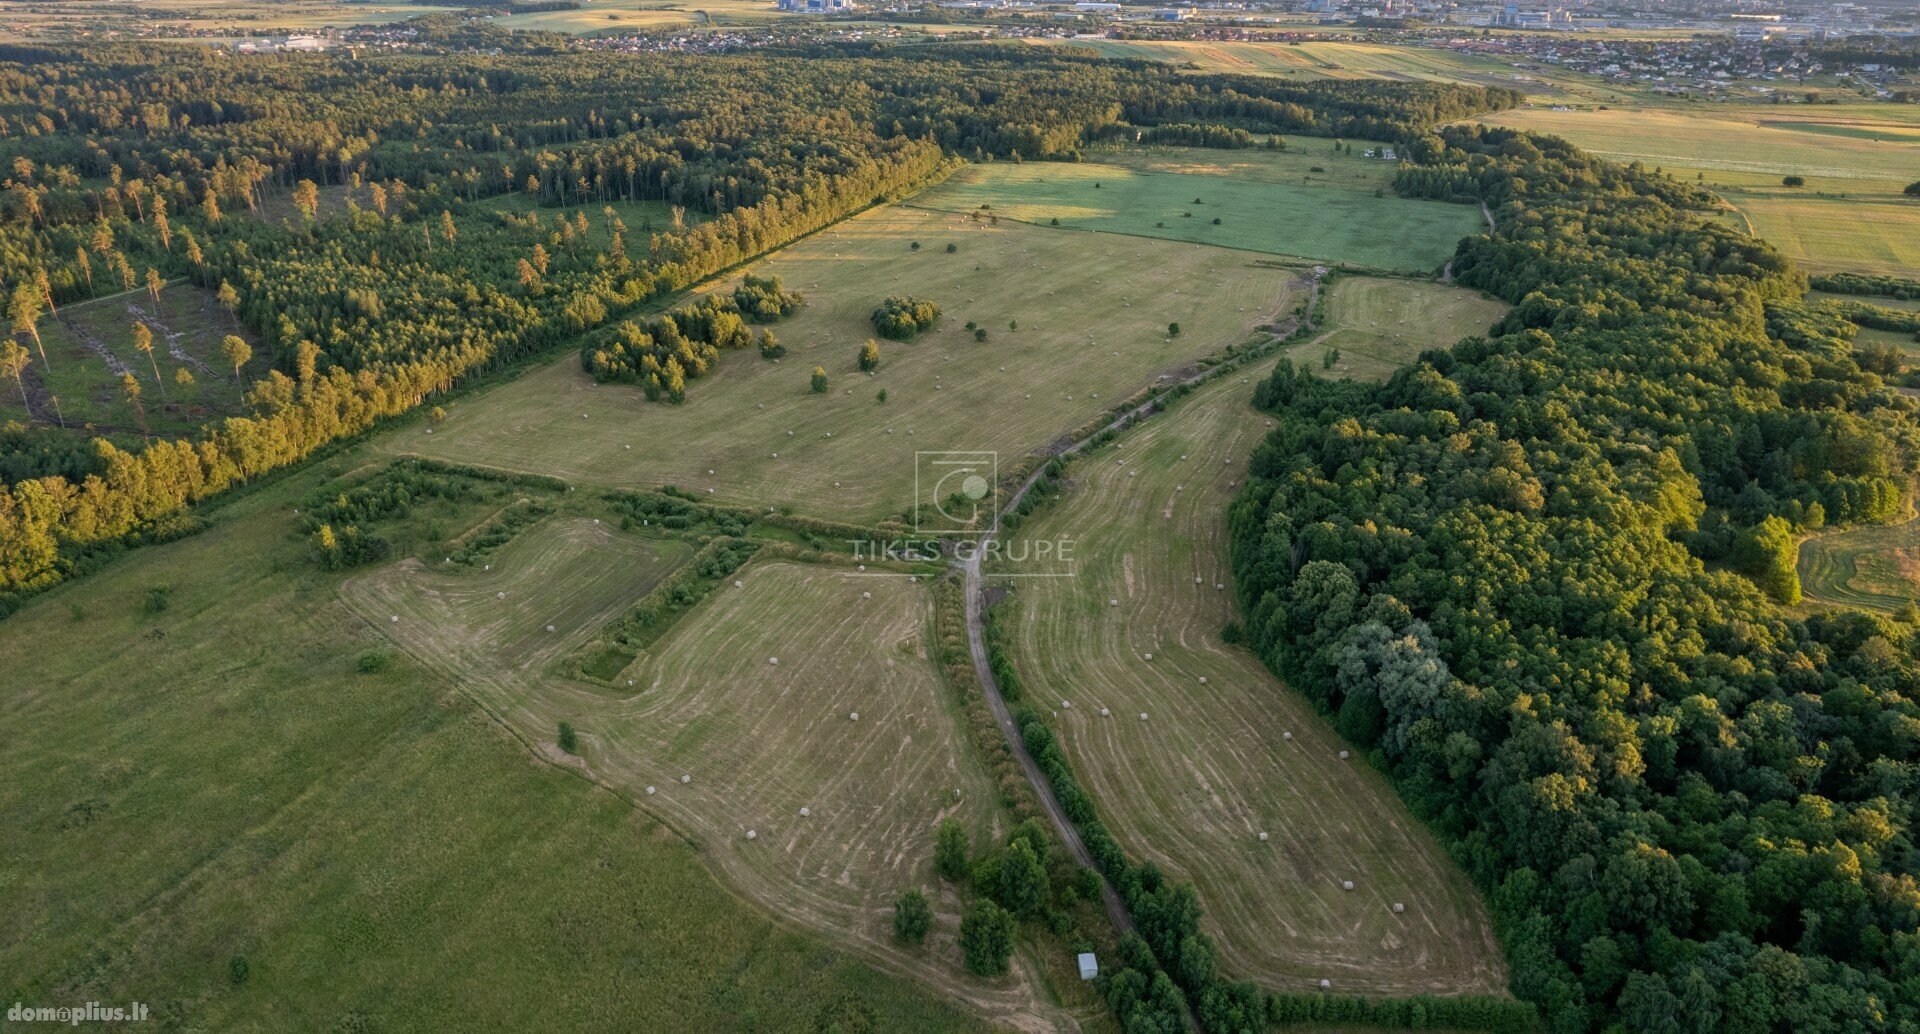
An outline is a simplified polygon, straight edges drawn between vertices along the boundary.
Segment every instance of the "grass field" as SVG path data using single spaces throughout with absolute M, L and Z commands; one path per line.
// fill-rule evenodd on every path
M 0 384 L 0 420 L 28 419 L 51 425 L 62 419 L 69 428 L 92 427 L 122 439 L 139 439 L 140 417 L 122 389 L 120 373 L 131 373 L 140 384 L 147 426 L 157 435 L 189 435 L 209 419 L 240 412 L 243 385 L 264 374 L 270 359 L 256 335 L 246 330 L 204 290 L 180 282 L 162 289 L 157 310 L 144 289 L 61 307 L 56 315 L 42 317 L 39 331 L 47 355 L 44 362 L 30 340 L 23 342 L 33 356 L 25 378 L 31 413 L 24 407 L 17 383 Z M 238 379 L 218 350 L 222 338 L 231 334 L 247 339 L 256 352 Z M 134 324 L 145 324 L 153 335 L 153 361 L 133 347 Z M 176 374 L 184 368 L 193 381 L 179 384 Z
M 1460 239 L 1482 227 L 1478 213 L 1470 207 L 1398 198 L 1390 192 L 1396 163 L 1332 152 L 1332 141 L 1294 138 L 1288 151 L 1163 148 L 1100 151 L 1084 163 L 996 163 L 972 166 L 914 200 L 913 204 L 958 213 L 978 213 L 1035 224 L 1196 242 L 1265 253 L 1386 268 L 1426 271 L 1440 267 Z M 1362 153 L 1372 145 L 1355 141 Z
M 685 405 L 647 404 L 636 387 L 594 385 L 571 356 L 452 407 L 444 424 L 409 428 L 381 440 L 382 449 L 628 487 L 674 484 L 721 501 L 760 506 L 786 504 L 808 514 L 874 520 L 912 505 L 917 450 L 994 450 L 1008 463 L 1104 410 L 1129 393 L 1247 334 L 1295 304 L 1295 274 L 1254 264 L 1241 252 L 1131 237 L 1060 232 L 1004 221 L 998 226 L 916 208 L 891 207 L 864 214 L 758 263 L 753 272 L 779 275 L 808 297 L 803 312 L 773 328 L 790 352 L 777 364 L 749 351 L 725 355 L 710 376 L 690 383 Z M 868 313 L 887 296 L 903 292 L 936 301 L 945 312 L 938 326 L 911 344 L 884 342 L 882 368 L 871 378 L 856 371 L 857 350 L 873 333 Z M 830 393 L 809 392 L 809 371 L 818 363 L 829 371 Z M 970 320 L 990 330 L 983 344 L 964 328 Z M 1165 333 L 1171 321 L 1182 325 L 1178 338 Z
M 1471 291 L 1430 282 L 1377 278 L 1341 277 L 1329 285 L 1324 308 L 1329 332 L 1290 348 L 1289 354 L 1297 363 L 1328 376 L 1380 381 L 1428 349 L 1449 347 L 1465 336 L 1486 330 L 1506 312 L 1506 304 Z M 1338 352 L 1331 365 L 1325 361 L 1328 353 Z
M 0 716 L 10 743 L 0 760 L 0 966 L 8 999 L 50 1003 L 146 1001 L 165 1026 L 204 1029 L 548 1029 L 979 1030 L 987 1025 L 830 942 L 772 919 L 714 880 L 698 851 L 659 823 L 573 775 L 535 762 L 438 669 L 414 662 L 337 598 L 338 580 L 309 563 L 289 512 L 335 472 L 360 462 L 350 453 L 231 502 L 203 535 L 135 552 L 96 575 L 55 589 L 0 625 Z M 421 515 L 445 529 L 420 544 L 425 556 L 500 505 L 494 497 Z M 156 585 L 172 588 L 166 608 L 150 613 L 142 604 Z M 358 671 L 367 654 L 389 658 L 381 671 Z
M 1250 653 L 1223 644 L 1219 630 L 1233 618 L 1224 512 L 1247 458 L 1269 425 L 1246 405 L 1265 365 L 1203 389 L 1154 422 L 1076 463 L 1067 497 L 1025 527 L 1006 545 L 1010 556 L 1043 540 L 1073 541 L 1073 578 L 1007 578 L 1012 604 L 1001 620 L 1028 693 L 1048 702 L 1070 700 L 1055 719 L 1068 756 L 1122 845 L 1197 886 L 1207 928 L 1220 943 L 1222 971 L 1282 991 L 1307 992 L 1323 977 L 1344 994 L 1502 992 L 1505 968 L 1485 910 L 1463 874 L 1366 763 L 1337 757 L 1344 745 L 1306 701 L 1279 684 Z M 1042 573 L 1024 566 L 1003 574 Z
M 349 608 L 417 661 L 473 694 L 562 764 L 574 762 L 551 745 L 560 720 L 577 726 L 586 769 L 656 811 L 693 841 L 730 884 L 775 914 L 839 939 L 851 938 L 882 965 L 909 973 L 1009 1025 L 1073 1028 L 1041 994 L 1030 966 L 1004 981 L 980 982 L 962 975 L 955 938 L 962 902 L 931 873 L 933 829 L 942 818 L 961 817 L 983 842 L 994 833 L 997 799 L 984 769 L 971 758 L 926 651 L 930 600 L 906 575 L 866 576 L 854 570 L 776 562 L 751 565 L 682 619 L 607 689 L 563 679 L 549 671 L 685 559 L 683 542 L 647 539 L 572 516 L 528 529 L 492 556 L 491 568 L 473 575 L 410 560 L 355 577 L 342 590 Z M 924 888 L 937 906 L 937 932 L 924 950 L 902 951 L 891 940 L 891 902 L 912 885 Z
M 1102 40 L 1072 40 L 1067 46 L 1090 48 L 1108 57 L 1153 60 L 1175 64 L 1197 73 L 1264 75 L 1300 79 L 1382 79 L 1402 81 L 1440 81 L 1518 89 L 1545 101 L 1557 102 L 1575 96 L 1561 76 L 1538 72 L 1521 72 L 1497 59 L 1431 48 L 1376 43 L 1321 40 L 1295 42 Z
M 1920 176 L 1920 125 L 1899 105 L 1774 106 L 1717 104 L 1566 110 L 1531 108 L 1489 115 L 1486 121 L 1555 134 L 1604 157 L 1642 163 L 1715 189 L 1745 216 L 1735 222 L 1773 243 L 1794 260 L 1814 270 L 1844 269 L 1909 276 L 1920 275 L 1920 203 L 1904 198 L 1901 190 Z M 1803 176 L 1806 186 L 1788 189 L 1780 182 L 1785 175 Z
M 1920 520 L 1891 526 L 1866 526 L 1815 535 L 1802 542 L 1797 565 L 1805 597 L 1811 602 L 1843 605 L 1891 613 L 1920 598 Z

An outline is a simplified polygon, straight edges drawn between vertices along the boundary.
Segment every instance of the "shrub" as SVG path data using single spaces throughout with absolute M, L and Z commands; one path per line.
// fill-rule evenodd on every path
M 560 749 L 569 754 L 578 754 L 578 741 L 576 732 L 569 722 L 561 721 L 558 726 L 556 744 Z
M 811 390 L 816 393 L 824 393 L 829 390 L 828 377 L 823 367 L 817 366 L 812 371 L 810 382 Z
M 923 943 L 932 925 L 932 913 L 929 903 L 920 889 L 914 888 L 903 893 L 896 899 L 893 925 L 896 936 L 905 943 L 917 945 Z

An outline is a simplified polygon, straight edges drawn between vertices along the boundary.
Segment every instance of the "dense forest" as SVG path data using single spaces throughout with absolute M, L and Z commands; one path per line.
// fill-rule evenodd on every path
M 1103 63 L 1020 48 L 927 47 L 908 57 L 824 52 L 769 59 L 554 53 L 543 36 L 524 53 L 461 56 L 287 56 L 247 61 L 195 47 L 12 48 L 0 53 L 0 283 L 17 337 L 38 341 L 38 324 L 73 302 L 183 279 L 212 291 L 270 346 L 274 372 L 247 391 L 247 414 L 213 424 L 192 440 L 156 441 L 127 430 L 68 445 L 37 430 L 7 429 L 0 500 L 0 601 L 59 580 L 86 551 L 403 412 L 463 381 L 548 351 L 726 268 L 939 175 L 957 158 L 1073 158 L 1086 141 L 1165 121 L 1229 123 L 1253 131 L 1389 132 L 1515 102 L 1505 90 L 1383 84 L 1343 91 L 1254 79 L 1197 80 L 1157 66 Z M 623 339 L 640 378 L 673 353 L 638 325 Z M 9 352 L 30 411 L 47 356 Z M 627 226 L 613 204 L 661 205 L 658 223 Z M 488 206 L 506 196 L 534 206 L 528 216 Z M 142 391 L 135 376 L 126 393 L 137 409 Z
M 1805 280 L 1767 246 L 1697 217 L 1685 189 L 1637 168 L 1602 165 L 1561 142 L 1501 130 L 1453 128 L 1415 140 L 1405 192 L 1488 198 L 1500 229 L 1461 242 L 1456 276 L 1516 306 L 1490 334 L 1426 356 L 1381 386 L 1332 382 L 1283 364 L 1257 395 L 1277 423 L 1230 518 L 1249 643 L 1373 756 L 1489 894 L 1519 996 L 1542 1005 L 1555 1030 L 1732 1031 L 1912 1030 L 1920 1021 L 1920 897 L 1912 832 L 1920 742 L 1920 612 L 1898 621 L 1842 610 L 1794 616 L 1796 538 L 1827 523 L 1889 521 L 1904 509 L 1920 445 L 1920 406 L 1890 388 L 1846 322 L 1797 306 Z

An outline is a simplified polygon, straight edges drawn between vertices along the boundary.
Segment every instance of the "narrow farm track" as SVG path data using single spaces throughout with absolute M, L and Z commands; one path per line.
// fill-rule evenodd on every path
M 1505 969 L 1483 906 L 1466 879 L 1398 801 L 1385 781 L 1357 758 L 1341 759 L 1342 743 L 1304 700 L 1284 688 L 1251 655 L 1220 642 L 1219 631 L 1233 616 L 1224 509 L 1268 423 L 1246 408 L 1256 372 L 1204 387 L 1174 411 L 1076 467 L 1069 498 L 1024 528 L 1018 539 L 1076 541 L 1074 578 L 1011 580 L 1017 608 L 1005 624 L 1030 694 L 1072 704 L 1057 710 L 1056 727 L 1075 766 L 1122 845 L 1196 885 L 1226 972 L 1281 990 L 1306 990 L 1329 978 L 1335 990 L 1368 994 L 1501 992 Z
M 960 818 L 981 841 L 995 834 L 995 794 L 987 774 L 971 753 L 927 651 L 932 605 L 924 587 L 901 575 L 870 575 L 843 568 L 776 562 L 753 562 L 698 605 L 614 681 L 617 691 L 560 677 L 554 668 L 687 558 L 684 542 L 640 538 L 577 518 L 537 524 L 493 555 L 492 570 L 447 572 L 410 560 L 355 578 L 342 589 L 349 607 L 419 661 L 447 675 L 558 764 L 575 766 L 657 815 L 692 842 L 735 891 L 788 922 L 828 933 L 881 968 L 923 981 L 999 1024 L 1034 1031 L 1078 1031 L 1080 1020 L 1044 998 L 1040 976 L 1023 958 L 1009 977 L 981 982 L 960 970 L 957 934 L 962 901 L 930 868 L 934 827 L 945 818 Z M 892 901 L 908 887 L 922 887 L 935 907 L 936 922 L 926 950 L 902 951 L 891 937 Z M 561 720 L 580 730 L 580 757 L 567 756 L 551 744 Z

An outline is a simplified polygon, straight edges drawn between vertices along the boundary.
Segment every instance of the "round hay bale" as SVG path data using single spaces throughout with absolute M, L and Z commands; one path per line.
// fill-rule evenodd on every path
M 1259 841 L 1263 842 L 1268 841 L 1270 835 L 1266 832 L 1263 831 L 1258 834 Z
M 689 774 L 683 774 L 680 779 L 682 784 L 690 784 L 691 778 Z
M 733 584 L 735 588 L 739 588 L 743 587 L 743 580 L 735 580 Z
M 1330 989 L 1332 985 L 1330 980 L 1324 978 L 1319 981 L 1319 987 L 1323 990 Z
M 393 615 L 390 619 L 392 623 L 396 623 L 399 621 L 399 617 L 397 615 Z
M 1349 880 L 1342 880 L 1342 887 L 1344 891 L 1350 891 L 1354 890 L 1355 885 L 1353 881 Z
M 1392 905 L 1393 912 L 1397 914 L 1404 913 L 1405 909 L 1404 903 L 1396 902 Z
M 556 627 L 551 624 L 546 626 L 546 632 L 552 633 L 556 631 Z
M 1151 661 L 1153 658 L 1153 654 L 1149 652 L 1144 654 L 1144 659 L 1147 661 Z
M 771 453 L 772 458 L 777 459 L 779 454 L 776 452 Z
M 859 721 L 859 714 L 857 711 L 849 712 L 849 719 L 855 722 Z
M 656 794 L 657 788 L 654 786 L 649 785 L 646 789 L 646 793 L 651 796 Z
M 711 468 L 707 470 L 707 474 L 711 476 L 715 474 L 715 470 Z
M 769 665 L 776 665 L 777 667 L 778 661 L 777 655 L 774 657 L 770 657 L 768 661 Z
M 802 817 L 810 817 L 810 808 L 804 806 L 799 809 L 799 815 Z
M 864 592 L 860 595 L 862 600 L 871 600 L 871 592 Z
M 746 830 L 746 839 L 751 840 L 757 839 L 757 831 L 753 829 Z
M 1141 712 L 1139 715 L 1139 719 L 1142 721 L 1147 721 L 1149 716 L 1146 712 Z
M 1204 685 L 1208 683 L 1208 678 L 1205 676 L 1201 676 L 1198 680 L 1200 684 Z
M 1117 607 L 1119 602 L 1116 598 L 1111 598 L 1109 602 L 1111 607 Z
M 1099 712 L 1102 717 L 1106 717 L 1110 716 L 1110 712 L 1108 708 L 1102 707 Z
M 1341 750 L 1338 755 L 1341 760 L 1346 760 L 1350 757 L 1350 752 L 1346 750 Z
M 1289 731 L 1287 732 L 1283 732 L 1282 736 L 1284 741 L 1291 741 L 1293 738 L 1293 734 Z
M 857 566 L 857 571 L 864 572 L 865 568 L 863 564 Z
M 1069 700 L 1062 700 L 1060 706 L 1064 709 L 1070 709 L 1072 705 Z
M 501 592 L 497 592 L 496 597 L 498 599 L 504 599 L 506 594 L 502 590 Z

